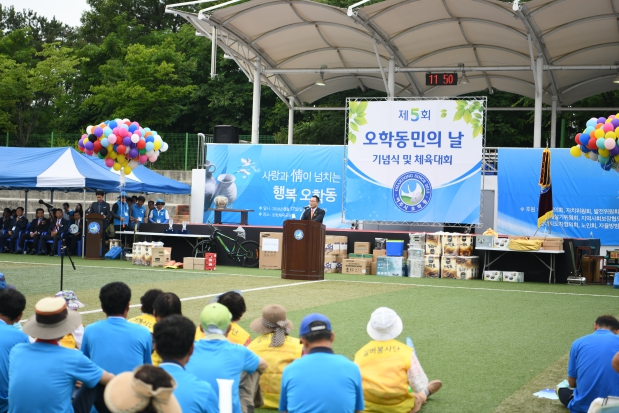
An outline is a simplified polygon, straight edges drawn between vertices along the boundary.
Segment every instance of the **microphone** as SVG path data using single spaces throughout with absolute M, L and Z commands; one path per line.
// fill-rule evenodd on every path
M 38 203 L 44 205 L 49 209 L 54 209 L 54 206 L 45 202 L 41 199 L 39 199 Z

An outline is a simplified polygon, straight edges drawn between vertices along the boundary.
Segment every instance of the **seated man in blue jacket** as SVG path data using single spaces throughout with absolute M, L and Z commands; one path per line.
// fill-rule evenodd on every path
M 164 210 L 165 202 L 160 198 L 156 200 L 156 205 L 155 209 L 151 210 L 149 217 L 149 222 L 154 223 L 160 223 L 164 224 L 169 222 L 169 216 L 168 212 L 165 208 Z

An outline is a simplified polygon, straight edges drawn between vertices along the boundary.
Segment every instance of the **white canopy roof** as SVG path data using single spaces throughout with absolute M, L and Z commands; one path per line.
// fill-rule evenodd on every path
M 531 0 L 513 12 L 511 4 L 492 0 L 389 0 L 357 9 L 348 17 L 347 10 L 307 0 L 252 0 L 232 7 L 205 9 L 198 14 L 185 12 L 174 5 L 168 6 L 168 12 L 180 15 L 196 27 L 198 33 L 212 38 L 212 28 L 216 26 L 218 45 L 229 55 L 233 57 L 251 80 L 255 61 L 260 58 L 262 84 L 269 86 L 286 102 L 289 96 L 294 96 L 296 104 L 309 103 L 333 93 L 354 88 L 385 90 L 386 85 L 380 72 L 374 42 L 383 68 L 387 68 L 390 55 L 395 59 L 395 96 L 451 96 L 492 88 L 534 98 L 535 88 L 532 57 L 542 56 L 545 67 L 543 79 L 544 102 L 549 104 L 555 95 L 560 105 L 567 105 L 592 95 L 619 88 L 612 81 L 617 74 L 615 62 L 619 59 L 619 10 L 612 0 Z M 425 85 L 425 72 L 429 67 L 442 72 L 459 71 L 458 64 L 463 64 L 470 83 L 466 85 L 433 87 Z M 330 69 L 343 69 L 340 73 L 324 72 L 325 87 L 315 85 L 322 65 Z M 271 72 L 273 69 L 313 69 L 298 73 Z M 598 66 L 587 70 L 567 70 L 566 66 Z M 421 69 L 419 72 L 406 72 L 401 69 Z M 483 71 L 479 67 L 496 68 Z

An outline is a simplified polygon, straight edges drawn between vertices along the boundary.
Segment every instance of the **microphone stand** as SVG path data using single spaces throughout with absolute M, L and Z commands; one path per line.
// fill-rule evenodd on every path
M 75 271 L 77 269 L 76 268 L 71 256 L 70 250 L 66 247 L 65 240 L 63 237 L 61 240 L 61 251 L 60 256 L 61 262 L 60 283 L 60 291 L 63 291 L 63 276 L 64 258 L 65 253 L 69 259 L 72 266 Z

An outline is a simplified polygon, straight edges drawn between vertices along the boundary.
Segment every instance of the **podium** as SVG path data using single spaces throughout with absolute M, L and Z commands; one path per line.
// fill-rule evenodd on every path
M 281 278 L 285 279 L 306 280 L 324 280 L 324 246 L 326 231 L 326 227 L 322 224 L 315 221 L 307 220 L 285 220 L 283 227 L 283 241 L 282 274 Z
M 106 229 L 104 226 L 104 219 L 103 215 L 95 213 L 90 213 L 85 215 L 86 221 L 85 229 L 86 233 L 86 244 L 85 259 L 97 260 L 102 259 L 102 251 L 103 235 Z

